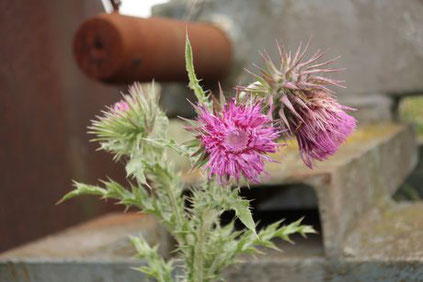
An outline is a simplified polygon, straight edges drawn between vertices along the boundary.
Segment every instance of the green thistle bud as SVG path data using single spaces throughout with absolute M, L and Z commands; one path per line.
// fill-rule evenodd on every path
M 132 156 L 141 150 L 146 146 L 154 146 L 146 139 L 163 138 L 166 136 L 168 121 L 166 116 L 160 108 L 158 103 L 159 97 L 155 92 L 154 83 L 146 90 L 138 83 L 134 83 L 129 89 L 129 94 L 123 96 L 122 100 L 112 106 L 108 106 L 106 110 L 102 112 L 103 116 L 98 116 L 92 122 L 92 126 L 89 127 L 90 133 L 97 136 L 93 141 L 100 142 L 100 149 L 115 154 L 115 159 L 119 159 L 123 156 Z

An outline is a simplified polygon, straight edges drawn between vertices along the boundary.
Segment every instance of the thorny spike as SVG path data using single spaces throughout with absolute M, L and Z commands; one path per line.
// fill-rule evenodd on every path
M 298 65 L 304 57 L 310 45 L 310 41 L 311 39 L 310 37 L 303 51 L 299 57 L 295 60 L 294 61 L 292 65 L 286 72 L 287 73 L 289 73 L 294 70 L 294 68 L 298 66 Z M 302 43 L 301 41 L 298 50 L 300 50 Z
M 298 69 L 299 67 L 300 69 L 318 60 L 326 54 L 327 50 L 326 50 L 322 52 L 321 51 L 319 48 L 312 56 L 309 60 L 305 62 L 298 65 Z
M 300 51 L 302 47 L 302 41 L 300 41 L 300 43 L 298 47 L 294 57 L 293 60 L 293 65 L 294 67 L 297 63 L 298 58 Z
M 290 65 L 291 63 L 291 51 L 288 52 L 287 61 L 287 65 Z
M 305 69 L 308 69 L 316 68 L 330 64 L 336 61 L 342 57 L 340 56 L 338 56 L 334 58 L 325 62 L 309 66 Z
M 300 90 L 298 87 L 298 86 L 291 82 L 286 82 L 282 85 L 285 87 L 292 90 Z
M 329 89 L 322 85 L 316 84 L 314 83 L 304 82 L 299 85 L 306 87 L 307 89 L 307 87 L 313 89 L 313 88 L 316 89 L 331 93 L 335 93 L 334 91 Z
M 298 60 L 299 63 L 302 59 L 303 59 L 309 48 L 311 43 L 311 38 L 310 36 L 305 47 Z
M 346 68 L 338 68 L 336 69 L 313 69 L 305 71 L 302 72 L 302 75 L 306 75 L 318 73 L 330 73 L 342 71 L 346 70 Z
M 265 49 L 263 52 L 259 51 L 259 53 L 265 63 L 267 68 L 271 71 L 278 71 L 276 67 L 273 63 L 270 56 Z
M 282 43 L 281 49 L 282 47 L 283 56 L 284 64 L 286 67 L 287 63 L 287 59 L 288 60 L 286 51 L 284 46 Z
M 259 80 L 260 80 L 263 78 L 258 75 L 252 72 L 246 68 L 244 68 L 245 71 L 249 73 L 249 74 L 253 76 Z M 254 64 L 253 65 L 254 67 Z
M 343 88 L 345 88 L 345 86 L 341 84 L 339 84 L 343 82 L 344 81 L 335 80 L 326 78 L 319 76 L 314 76 L 309 79 L 314 80 L 315 80 L 326 83 Z
M 288 95 L 284 95 L 281 97 L 281 101 L 291 112 L 292 113 L 296 116 L 301 120 L 302 120 L 302 118 L 297 112 L 294 108 L 294 107 L 287 96 Z
M 257 68 L 263 75 L 269 78 L 273 78 L 272 77 L 268 72 L 257 65 L 255 64 L 253 64 L 253 67 Z
M 282 71 L 284 66 L 284 54 L 280 45 L 278 41 L 276 39 L 276 43 L 280 59 L 280 71 Z
M 223 105 L 227 102 L 226 101 L 223 90 L 221 86 L 220 82 L 218 83 L 219 89 L 219 101 L 221 105 Z

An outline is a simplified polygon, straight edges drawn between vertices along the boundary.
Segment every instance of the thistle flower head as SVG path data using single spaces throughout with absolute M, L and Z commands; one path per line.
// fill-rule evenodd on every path
M 221 112 L 216 111 L 212 112 L 204 106 L 198 106 L 197 127 L 193 128 L 205 151 L 208 159 L 205 167 L 209 172 L 209 177 L 216 175 L 220 183 L 226 183 L 231 179 L 239 180 L 242 176 L 247 180 L 254 183 L 259 182 L 259 176 L 264 170 L 265 162 L 271 159 L 265 154 L 275 152 L 279 146 L 275 141 L 281 133 L 273 126 L 271 118 L 262 113 L 262 105 L 258 102 L 253 102 L 249 104 L 239 105 L 233 100 L 223 105 Z
M 100 143 L 101 149 L 115 154 L 115 159 L 119 159 L 122 155 L 132 155 L 139 151 L 145 147 L 145 138 L 163 137 L 166 131 L 168 121 L 166 116 L 159 106 L 158 102 L 159 98 L 154 89 L 154 85 L 148 88 L 143 88 L 140 84 L 136 83 L 129 87 L 129 94 L 123 96 L 122 100 L 110 106 L 104 111 L 102 116 L 97 116 L 97 119 L 92 121 L 92 125 L 89 128 L 91 133 L 97 135 L 95 140 Z
M 290 134 L 295 136 L 299 145 L 302 159 L 307 166 L 313 167 L 313 160 L 323 160 L 335 153 L 340 145 L 352 132 L 356 125 L 356 120 L 344 111 L 353 109 L 339 104 L 334 97 L 335 92 L 327 87 L 334 86 L 343 87 L 343 81 L 325 77 L 324 74 L 333 73 L 342 70 L 328 67 L 331 63 L 335 62 L 339 57 L 327 61 L 319 62 L 326 52 L 316 51 L 309 59 L 305 59 L 310 43 L 309 41 L 304 48 L 300 45 L 294 54 L 285 51 L 284 47 L 278 44 L 278 48 L 280 59 L 280 65 L 274 64 L 267 53 L 261 53 L 266 69 L 259 68 L 261 75 L 252 74 L 259 80 L 247 87 L 240 87 L 245 92 L 257 94 L 267 100 L 269 109 L 275 112 L 273 116 L 278 116 L 281 128 Z
M 344 111 L 353 109 L 337 103 L 335 99 L 324 92 L 317 92 L 308 104 L 308 110 L 302 117 L 302 124 L 294 131 L 299 147 L 301 156 L 304 162 L 308 167 L 312 168 L 313 164 L 313 160 L 324 160 L 335 153 L 346 138 L 352 133 L 356 126 L 356 120 Z

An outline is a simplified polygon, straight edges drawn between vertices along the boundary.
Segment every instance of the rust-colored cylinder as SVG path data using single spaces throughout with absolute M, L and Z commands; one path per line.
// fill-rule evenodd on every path
M 224 32 L 212 24 L 182 21 L 155 17 L 145 19 L 121 15 L 117 13 L 102 14 L 88 20 L 80 26 L 74 39 L 74 55 L 77 63 L 88 76 L 105 82 L 116 83 L 129 83 L 135 81 L 147 82 L 153 79 L 157 81 L 187 81 L 184 56 L 185 36 L 187 30 L 193 48 L 195 69 L 198 77 L 210 81 L 223 79 L 229 70 L 231 59 L 231 44 Z

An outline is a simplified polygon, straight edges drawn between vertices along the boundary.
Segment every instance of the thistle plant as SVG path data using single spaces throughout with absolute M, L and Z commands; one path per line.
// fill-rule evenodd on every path
M 243 254 L 259 253 L 259 247 L 278 248 L 271 240 L 277 238 L 290 242 L 292 234 L 298 233 L 304 236 L 315 231 L 311 226 L 301 225 L 301 219 L 284 226 L 280 220 L 257 231 L 248 200 L 240 196 L 240 183 L 258 183 L 268 161 L 273 161 L 269 155 L 277 151 L 281 145 L 277 140 L 287 131 L 297 136 L 301 152 L 306 164 L 310 165 L 310 159 L 323 159 L 334 151 L 355 126 L 355 121 L 342 111 L 347 108 L 338 104 L 324 85 L 337 82 L 310 75 L 316 73 L 316 67 L 306 67 L 320 56 L 315 54 L 307 63 L 300 63 L 303 54 L 296 53 L 293 59 L 288 55 L 281 53 L 281 67 L 277 68 L 265 57 L 268 68 L 253 86 L 243 88 L 244 92 L 227 101 L 221 92 L 219 101 L 203 90 L 195 74 L 191 46 L 187 36 L 185 55 L 190 87 L 194 92 L 198 101 L 193 105 L 197 113 L 197 119 L 188 121 L 186 129 L 194 134 L 193 140 L 180 144 L 167 134 L 169 122 L 165 114 L 160 108 L 153 84 L 150 88 L 143 88 L 137 83 L 129 88 L 129 93 L 119 102 L 109 107 L 93 121 L 89 129 L 102 150 L 112 153 L 115 159 L 124 162 L 129 183 L 124 185 L 110 179 L 103 180 L 99 186 L 74 182 L 75 189 L 63 197 L 62 201 L 83 195 L 95 195 L 105 199 L 112 199 L 127 208 L 136 208 L 141 212 L 155 217 L 176 240 L 176 248 L 173 258 L 166 260 L 158 255 L 157 246 L 150 246 L 143 237 L 131 237 L 138 256 L 146 261 L 146 265 L 136 269 L 159 281 L 189 281 L 194 282 L 223 280 L 222 271 L 227 267 L 240 261 L 239 256 Z M 198 168 L 204 175 L 202 182 L 194 186 L 187 186 L 181 179 L 181 172 L 176 170 L 168 154 L 170 149 L 191 161 L 192 168 Z M 221 215 L 226 211 L 235 211 L 235 217 L 227 224 L 222 224 Z M 241 230 L 235 229 L 236 219 L 246 227 Z M 180 270 L 175 274 L 175 266 Z

